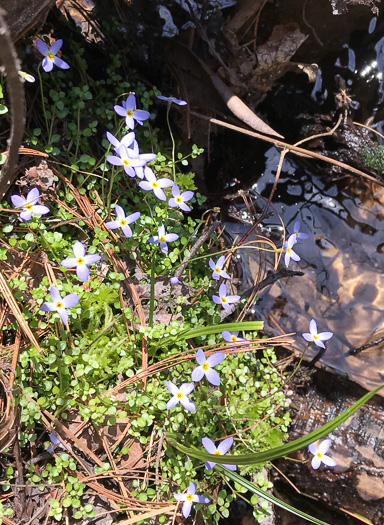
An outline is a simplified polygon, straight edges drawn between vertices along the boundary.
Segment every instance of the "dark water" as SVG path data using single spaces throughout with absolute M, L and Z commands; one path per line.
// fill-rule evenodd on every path
M 348 174 L 332 172 L 329 165 L 289 154 L 283 168 L 272 203 L 273 207 L 257 233 L 271 238 L 279 248 L 282 243 L 282 227 L 279 215 L 287 229 L 293 228 L 294 221 L 300 220 L 303 230 L 311 237 L 294 247 L 301 259 L 299 263 L 291 261 L 290 268 L 303 271 L 304 275 L 281 280 L 262 291 L 254 308 L 256 317 L 265 320 L 266 331 L 272 334 L 280 334 L 279 325 L 283 331 L 297 333 L 295 349 L 302 351 L 305 346 L 301 333 L 307 332 L 310 319 L 316 319 L 319 331 L 335 332 L 320 363 L 343 374 L 370 390 L 384 380 L 384 343 L 354 356 L 350 355 L 350 351 L 384 335 L 384 188 Z M 300 134 L 308 123 L 308 116 L 298 115 L 297 107 L 336 119 L 335 93 L 340 83 L 346 87 L 348 95 L 353 100 L 348 118 L 362 122 L 371 115 L 374 119 L 372 127 L 380 131 L 384 128 L 383 98 L 384 44 L 384 23 L 365 8 L 349 18 L 350 28 L 344 26 L 346 21 L 339 17 L 341 38 L 328 33 L 330 41 L 327 49 L 313 43 L 309 57 L 321 65 L 315 85 L 296 84 L 294 90 L 290 84 L 277 87 L 260 108 L 272 114 L 272 125 L 293 143 L 304 137 Z M 275 147 L 265 148 L 261 155 L 243 140 L 234 139 L 233 155 L 239 159 L 237 177 L 258 209 L 263 208 L 264 202 L 260 197 L 268 198 L 273 184 L 280 153 Z M 264 251 L 253 255 L 244 255 L 238 260 L 244 291 L 263 278 L 267 270 L 273 269 L 273 257 Z M 242 222 L 226 222 L 226 232 L 231 237 L 245 233 L 253 222 L 241 198 L 237 198 L 230 210 L 230 216 L 238 216 Z M 274 111 L 285 106 L 287 112 L 294 111 L 290 127 L 273 120 Z M 337 157 L 337 144 L 328 139 L 328 143 Z M 317 350 L 310 350 L 307 357 L 313 357 Z M 308 59 L 304 47 L 299 53 Z M 316 61 L 316 48 L 322 60 Z
M 297 332 L 296 348 L 301 351 L 305 346 L 301 333 L 308 331 L 309 320 L 313 318 L 317 320 L 319 331 L 332 331 L 335 335 L 329 343 L 322 362 L 369 388 L 382 381 L 379 374 L 384 374 L 384 345 L 378 346 L 354 356 L 349 355 L 349 351 L 379 337 L 384 334 L 384 255 L 382 247 L 384 240 L 384 189 L 378 186 L 367 186 L 352 179 L 333 181 L 328 177 L 298 165 L 296 159 L 292 158 L 285 162 L 272 205 L 274 209 L 264 221 L 260 234 L 270 237 L 281 247 L 282 229 L 279 214 L 288 229 L 293 228 L 294 221 L 301 220 L 301 230 L 310 234 L 310 238 L 294 246 L 301 259 L 300 263 L 290 262 L 290 268 L 304 271 L 304 275 L 281 280 L 260 293 L 260 297 L 254 308 L 256 315 L 265 321 L 267 331 L 277 334 L 276 321 L 285 332 Z M 256 192 L 267 197 L 270 193 L 280 152 L 271 147 L 266 153 L 265 170 L 249 192 L 262 208 L 263 204 Z M 253 255 L 243 255 L 240 261 L 243 289 L 253 286 L 257 280 L 260 263 L 259 254 Z M 233 237 L 246 232 L 250 226 L 245 224 L 226 222 L 226 231 Z M 273 268 L 273 258 L 267 252 L 261 252 L 262 275 L 267 270 Z M 239 212 L 246 218 L 246 208 L 238 204 Z M 314 355 L 314 351 L 307 353 L 310 357 Z

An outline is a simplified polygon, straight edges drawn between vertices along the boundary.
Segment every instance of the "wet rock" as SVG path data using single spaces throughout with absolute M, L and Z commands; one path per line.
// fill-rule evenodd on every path
M 0 0 L 0 8 L 4 10 L 6 14 L 6 20 L 12 36 L 15 41 L 17 37 L 25 32 L 38 22 L 42 24 L 47 16 L 50 9 L 54 4 L 56 0 Z
M 335 468 L 321 467 L 316 471 L 311 468 L 310 463 L 311 456 L 306 449 L 300 450 L 295 457 L 303 463 L 280 459 L 275 462 L 277 466 L 301 492 L 315 498 L 319 502 L 325 503 L 336 509 L 345 509 L 349 512 L 358 514 L 378 525 L 382 525 L 384 514 L 384 407 L 383 400 L 376 396 L 367 403 L 342 425 L 327 436 L 334 441 L 328 454 L 338 462 Z M 290 434 L 290 440 L 296 439 L 318 428 L 338 415 L 358 400 L 365 392 L 352 382 L 324 371 L 318 371 L 309 386 L 299 386 L 292 398 L 292 413 L 296 413 Z

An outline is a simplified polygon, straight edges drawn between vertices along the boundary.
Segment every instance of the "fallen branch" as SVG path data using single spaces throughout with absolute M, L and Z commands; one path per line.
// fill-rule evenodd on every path
M 384 187 L 384 181 L 377 178 L 349 165 L 327 156 L 302 148 L 262 134 L 242 128 L 238 126 L 195 112 L 191 112 L 191 114 L 197 117 L 210 122 L 212 124 L 227 128 L 267 142 L 271 143 L 276 147 L 286 149 L 301 156 L 311 157 L 334 165 L 344 169 L 378 184 Z M 312 137 L 308 137 L 308 140 L 318 137 L 318 135 Z
M 8 141 L 8 155 L 0 176 L 0 197 L 4 196 L 16 177 L 16 168 L 19 148 L 23 139 L 25 122 L 25 103 L 24 92 L 21 79 L 18 72 L 21 69 L 19 63 L 9 30 L 4 18 L 5 13 L 0 8 L 0 59 L 6 75 L 7 81 L 7 91 L 9 96 L 11 107 L 11 132 Z

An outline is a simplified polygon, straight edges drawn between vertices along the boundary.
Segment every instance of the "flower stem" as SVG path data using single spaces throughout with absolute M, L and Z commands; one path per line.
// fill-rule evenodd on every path
M 176 181 L 176 177 L 175 158 L 175 143 L 170 123 L 169 116 L 171 105 L 171 103 L 168 103 L 166 118 L 169 131 L 172 143 L 172 163 L 173 179 L 175 183 Z
M 155 299 L 155 267 L 156 257 L 155 253 L 153 253 L 151 265 L 151 270 L 150 291 L 150 302 L 149 319 L 148 323 L 149 327 L 153 326 L 154 305 Z
M 44 100 L 43 87 L 41 74 L 40 69 L 41 64 L 39 64 L 37 72 L 38 72 L 40 86 L 41 98 L 42 102 L 42 106 L 45 122 L 46 126 L 46 130 L 47 134 L 49 134 L 49 130 L 48 121 L 46 113 L 45 101 Z

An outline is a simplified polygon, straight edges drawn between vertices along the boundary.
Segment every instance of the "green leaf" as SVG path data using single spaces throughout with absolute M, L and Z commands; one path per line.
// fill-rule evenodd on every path
M 216 469 L 226 477 L 239 484 L 249 491 L 286 510 L 297 516 L 301 517 L 312 523 L 319 525 L 330 525 L 291 506 L 272 495 L 267 492 L 261 490 L 255 485 L 244 478 L 238 474 L 234 472 L 230 471 L 224 467 L 216 465 Z M 216 458 L 219 456 L 215 456 Z
M 384 382 L 375 389 L 367 393 L 348 409 L 341 414 L 318 429 L 298 439 L 275 448 L 261 452 L 252 454 L 232 455 L 219 456 L 206 453 L 194 447 L 188 447 L 181 444 L 175 436 L 169 433 L 165 433 L 167 441 L 177 449 L 186 454 L 204 461 L 210 461 L 219 464 L 252 465 L 267 462 L 272 460 L 289 454 L 309 445 L 325 436 L 348 419 L 366 402 L 377 393 L 380 389 L 384 387 Z
M 0 105 L 0 115 L 3 114 L 7 113 L 8 112 L 8 108 L 5 105 L 1 104 Z

